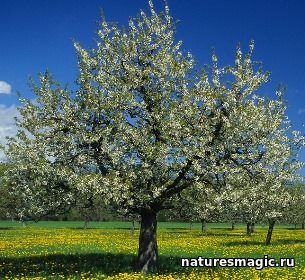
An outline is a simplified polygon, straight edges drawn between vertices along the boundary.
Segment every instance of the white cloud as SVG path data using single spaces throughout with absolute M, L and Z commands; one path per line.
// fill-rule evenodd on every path
M 4 81 L 0 81 L 0 94 L 10 94 L 11 92 L 11 85 Z
M 298 112 L 298 114 L 301 114 L 305 112 L 305 108 L 301 109 L 299 109 Z
M 19 113 L 16 106 L 15 105 L 7 106 L 0 104 L 0 144 L 5 144 L 6 142 L 6 137 L 9 136 L 13 136 L 16 134 L 17 128 L 15 124 L 15 119 L 13 118 L 19 115 Z M 5 157 L 2 151 L 0 151 L 0 161 L 4 161 Z

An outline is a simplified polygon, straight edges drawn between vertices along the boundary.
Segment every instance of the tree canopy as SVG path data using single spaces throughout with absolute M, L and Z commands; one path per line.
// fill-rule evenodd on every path
M 19 130 L 16 137 L 10 138 L 5 152 L 10 161 L 18 164 L 6 173 L 12 192 L 22 198 L 22 207 L 18 209 L 20 218 L 39 217 L 48 213 L 65 211 L 76 204 L 77 200 L 87 195 L 102 198 L 104 202 L 112 205 L 123 214 L 139 214 L 142 218 L 140 235 L 138 265 L 143 272 L 154 270 L 157 264 L 156 215 L 160 210 L 175 207 L 176 202 L 186 189 L 199 186 L 225 187 L 227 181 L 254 176 L 260 169 L 251 167 L 263 162 L 272 173 L 275 158 L 289 153 L 289 129 L 285 124 L 285 107 L 281 91 L 276 91 L 277 99 L 269 99 L 258 95 L 258 89 L 269 80 L 269 74 L 251 60 L 254 45 L 251 41 L 248 52 L 243 56 L 240 46 L 237 46 L 235 64 L 219 68 L 216 53 L 212 54 L 211 68 L 204 69 L 198 74 L 195 70 L 195 62 L 192 55 L 181 50 L 181 41 L 175 41 L 175 22 L 170 15 L 167 4 L 162 13 L 157 13 L 151 0 L 149 2 L 150 10 L 149 14 L 142 11 L 138 17 L 130 19 L 127 28 L 121 28 L 102 19 L 95 48 L 87 51 L 75 42 L 79 73 L 77 80 L 78 89 L 74 92 L 54 81 L 48 72 L 39 75 L 39 83 L 33 83 L 32 88 L 37 97 L 35 101 L 22 99 L 23 106 L 19 108 L 21 116 L 17 123 Z M 296 141 L 301 138 L 297 132 L 290 136 Z

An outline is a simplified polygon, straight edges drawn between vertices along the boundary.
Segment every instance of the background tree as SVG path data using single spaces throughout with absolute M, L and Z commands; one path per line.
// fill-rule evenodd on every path
M 305 188 L 304 184 L 299 183 L 289 187 L 287 190 L 289 193 L 291 197 L 291 199 L 289 207 L 285 213 L 284 214 L 283 221 L 286 222 L 295 224 L 295 228 L 297 224 L 301 224 L 301 228 L 304 229 L 305 227 L 304 222 L 305 224 Z
M 6 181 L 4 177 L 6 171 L 14 167 L 10 164 L 6 163 L 0 163 L 0 219 L 4 219 L 4 220 L 9 218 L 13 220 L 14 219 L 19 219 L 18 212 L 15 208 L 20 207 L 21 204 L 20 197 L 17 197 L 10 192 L 10 188 Z
M 9 197 L 10 197 L 9 192 L 5 185 L 3 181 L 3 177 L 6 170 L 7 170 L 8 166 L 7 164 L 1 163 L 0 166 L 0 207 L 1 219 L 3 219 L 7 218 L 7 212 L 9 211 L 8 202 L 10 200 Z
M 185 217 L 192 221 L 201 221 L 201 232 L 205 234 L 207 233 L 207 222 L 215 222 L 219 220 L 220 214 L 223 210 L 223 202 L 226 195 L 224 190 L 220 193 L 216 190 L 212 188 L 199 183 L 196 183 L 193 188 L 189 188 L 182 192 L 182 199 L 179 200 L 178 204 L 182 206 L 178 207 L 180 216 Z

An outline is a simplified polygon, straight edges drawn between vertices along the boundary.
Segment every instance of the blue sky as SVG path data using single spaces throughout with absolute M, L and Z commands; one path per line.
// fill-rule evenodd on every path
M 271 71 L 271 82 L 263 89 L 266 94 L 272 95 L 278 84 L 282 83 L 287 87 L 286 96 L 289 106 L 287 113 L 295 128 L 300 129 L 305 119 L 305 1 L 301 0 L 261 0 L 253 1 L 231 0 L 196 0 L 180 1 L 168 0 L 171 12 L 175 19 L 179 19 L 176 37 L 184 42 L 183 49 L 192 52 L 200 64 L 210 63 L 211 48 L 215 47 L 220 63 L 224 65 L 233 62 L 236 45 L 239 41 L 245 51 L 250 40 L 255 39 L 254 58 L 263 62 L 264 69 Z M 0 52 L 0 143 L 5 135 L 11 135 L 14 131 L 12 115 L 16 114 L 17 97 L 15 92 L 19 90 L 24 97 L 34 98 L 27 85 L 29 76 L 37 77 L 38 72 L 48 69 L 59 82 L 73 84 L 77 73 L 76 66 L 77 62 L 72 42 L 73 37 L 85 47 L 93 47 L 95 35 L 98 25 L 99 11 L 102 7 L 107 20 L 126 24 L 129 16 L 135 16 L 141 9 L 148 10 L 147 0 L 46 0 L 1 0 L 0 21 L 0 33 L 1 37 Z M 163 4 L 162 0 L 154 0 L 155 5 L 158 9 L 162 9 Z M 305 159 L 304 152 L 301 157 Z

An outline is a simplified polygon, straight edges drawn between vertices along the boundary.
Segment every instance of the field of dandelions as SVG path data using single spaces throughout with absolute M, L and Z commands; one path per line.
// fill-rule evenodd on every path
M 130 223 L 89 223 L 89 229 L 82 229 L 81 223 L 71 222 L 41 222 L 37 224 L 29 224 L 25 227 L 11 222 L 0 222 L 0 279 L 115 279 L 119 280 L 130 279 L 227 279 L 290 279 L 305 279 L 305 230 L 282 227 L 277 227 L 274 231 L 272 245 L 268 246 L 263 245 L 268 226 L 257 227 L 253 236 L 246 236 L 244 228 L 240 226 L 234 230 L 218 225 L 212 225 L 206 234 L 201 234 L 198 223 L 193 229 L 189 229 L 187 224 L 161 223 L 158 232 L 158 240 L 160 264 L 159 273 L 147 276 L 134 272 L 134 265 L 137 252 L 138 240 L 138 229 L 132 234 L 129 228 Z M 215 268 L 187 269 L 180 266 L 181 257 L 195 258 L 199 256 L 206 257 L 264 257 L 264 254 L 277 259 L 291 257 L 295 258 L 296 266 L 283 268 L 266 268 L 259 270 L 252 268 Z

